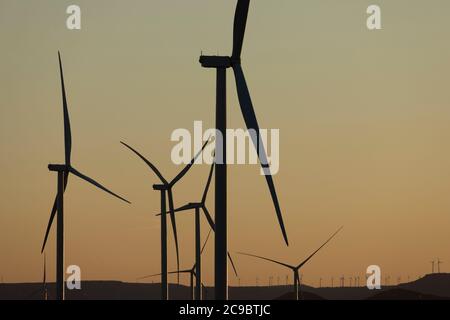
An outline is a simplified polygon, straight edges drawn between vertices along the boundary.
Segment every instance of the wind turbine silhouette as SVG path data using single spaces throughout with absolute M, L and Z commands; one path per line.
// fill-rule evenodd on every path
M 205 188 L 200 202 L 191 202 L 174 210 L 174 213 L 192 210 L 194 210 L 195 214 L 195 247 L 196 265 L 195 263 L 196 271 L 196 290 L 195 294 L 197 300 L 202 300 L 201 295 L 202 292 L 201 287 L 201 251 L 200 247 L 201 243 L 200 209 L 203 212 L 212 230 L 215 231 L 215 224 L 207 208 L 206 203 L 207 196 L 212 178 L 213 173 L 214 169 L 214 162 L 211 167 Z M 234 263 L 231 256 L 228 251 L 228 257 L 230 261 L 236 277 L 238 277 L 237 271 Z M 160 212 L 157 216 L 161 216 Z
M 216 69 L 216 128 L 222 139 L 222 150 L 218 149 L 218 154 L 222 161 L 216 161 L 215 194 L 215 218 L 216 224 L 215 247 L 215 295 L 217 300 L 227 300 L 227 287 L 228 283 L 227 274 L 227 182 L 226 151 L 227 146 L 226 137 L 226 70 L 231 67 L 234 72 L 238 98 L 242 114 L 247 127 L 252 132 L 251 137 L 258 154 L 265 175 L 282 233 L 285 241 L 288 246 L 288 240 L 279 203 L 263 143 L 260 142 L 260 128 L 255 113 L 249 91 L 241 65 L 241 55 L 249 8 L 250 0 L 238 0 L 234 19 L 233 46 L 231 57 L 227 56 L 209 56 L 201 55 L 199 61 L 202 67 Z
M 71 163 L 71 150 L 72 146 L 71 129 L 65 89 L 63 70 L 60 52 L 58 52 L 58 56 L 60 73 L 60 78 L 62 90 L 63 114 L 64 122 L 65 164 L 48 164 L 49 171 L 57 172 L 57 194 L 51 212 L 42 247 L 41 254 L 44 250 L 54 218 L 57 212 L 57 243 L 56 292 L 56 299 L 60 301 L 64 299 L 64 227 L 63 203 L 64 195 L 68 182 L 69 174 L 73 174 L 81 179 L 86 181 L 100 189 L 121 200 L 130 204 L 128 200 L 114 193 L 91 178 L 83 174 L 74 168 Z
M 197 280 L 196 266 L 195 262 L 191 269 L 187 269 L 168 272 L 168 274 L 189 274 L 190 276 L 190 299 L 193 300 L 201 300 L 201 293 L 200 295 L 196 293 L 195 294 L 194 286 L 194 276 Z M 211 233 L 212 229 L 209 230 L 207 237 L 201 249 L 200 255 L 201 254 L 202 254 L 205 248 Z M 162 275 L 162 273 L 158 273 L 137 278 L 137 280 L 142 280 L 148 278 Z M 200 289 L 201 292 L 201 288 L 204 284 L 200 282 L 200 284 L 197 283 L 195 288 L 196 290 L 198 285 Z
M 238 252 L 239 254 L 257 258 L 278 264 L 285 267 L 290 269 L 293 271 L 294 279 L 294 293 L 297 301 L 298 299 L 299 301 L 299 293 L 300 279 L 299 270 L 320 250 L 330 241 L 335 237 L 335 235 L 344 227 L 341 227 L 336 231 L 317 249 L 309 256 L 299 264 L 297 266 L 293 266 L 279 261 L 252 254 L 240 252 Z
M 161 199 L 161 212 L 166 212 L 166 192 L 167 192 L 169 203 L 169 210 L 175 243 L 177 263 L 177 271 L 179 271 L 179 253 L 177 231 L 174 210 L 174 203 L 172 190 L 175 185 L 189 170 L 209 142 L 209 138 L 204 144 L 201 149 L 194 157 L 170 182 L 165 179 L 157 167 L 136 150 L 132 147 L 124 142 L 120 143 L 133 152 L 147 164 L 160 180 L 162 184 L 154 184 L 152 189 L 160 191 Z M 166 215 L 161 215 L 161 267 L 162 277 L 161 284 L 162 288 L 161 297 L 162 300 L 169 300 L 168 292 L 167 269 L 167 224 Z M 179 273 L 178 275 L 178 284 L 179 282 Z

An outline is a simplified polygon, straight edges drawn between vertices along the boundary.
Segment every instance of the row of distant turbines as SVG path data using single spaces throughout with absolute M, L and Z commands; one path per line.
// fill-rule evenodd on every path
M 241 64 L 241 56 L 250 0 L 238 0 L 234 20 L 232 56 L 209 56 L 201 55 L 199 60 L 202 67 L 216 69 L 216 129 L 222 135 L 222 146 L 215 151 L 215 162 L 211 167 L 205 188 L 200 201 L 192 202 L 178 208 L 174 204 L 173 188 L 187 173 L 210 141 L 205 142 L 202 148 L 180 172 L 171 180 L 165 178 L 157 167 L 133 147 L 123 141 L 122 144 L 142 160 L 159 179 L 159 183 L 153 185 L 153 189 L 160 193 L 161 263 L 161 300 L 169 299 L 168 285 L 167 244 L 167 216 L 169 216 L 173 233 L 177 260 L 177 270 L 169 272 L 179 275 L 183 273 L 190 274 L 192 295 L 197 299 L 202 299 L 201 260 L 202 251 L 200 233 L 200 221 L 202 212 L 215 234 L 214 267 L 214 283 L 215 299 L 226 300 L 228 296 L 228 258 L 236 274 L 237 272 L 228 250 L 227 242 L 227 168 L 225 152 L 227 148 L 226 133 L 226 69 L 233 68 L 240 108 L 248 130 L 257 133 L 251 136 L 262 167 L 285 243 L 289 244 L 275 187 L 268 163 L 266 152 L 260 138 L 260 130 Z M 62 300 L 64 295 L 64 193 L 68 184 L 69 176 L 73 175 L 91 184 L 121 201 L 130 204 L 128 200 L 100 184 L 95 180 L 75 169 L 71 161 L 72 137 L 61 56 L 58 52 L 63 107 L 64 129 L 65 160 L 64 164 L 50 164 L 47 168 L 57 174 L 57 193 L 52 208 L 41 251 L 44 251 L 52 224 L 56 216 L 56 298 Z M 180 270 L 176 214 L 186 211 L 193 211 L 195 215 L 195 263 L 192 268 Z M 332 236 L 307 258 L 297 265 L 290 265 L 279 261 L 248 253 L 239 254 L 274 263 L 289 269 L 293 272 L 293 286 L 297 299 L 300 285 L 299 270 L 343 228 L 341 227 Z M 206 205 L 206 196 L 215 170 L 215 222 Z
M 430 261 L 432 268 L 432 273 L 435 273 L 435 263 L 437 267 L 437 273 L 440 273 L 440 265 L 444 262 L 442 261 L 438 258 L 435 260 Z
M 329 278 L 330 280 L 327 286 L 323 282 L 324 278 L 320 277 L 319 280 L 319 288 L 362 288 L 366 286 L 365 282 L 363 283 L 360 282 L 360 276 L 349 277 L 347 278 L 343 275 L 335 279 L 340 280 L 338 285 L 333 276 Z M 191 267 L 193 268 L 182 270 L 169 272 L 168 274 L 188 274 L 190 281 L 190 300 L 198 300 L 202 298 L 202 293 L 205 293 L 205 298 L 206 300 L 207 288 L 202 282 L 194 286 L 194 278 L 196 278 L 196 263 Z M 48 299 L 48 290 L 46 278 L 46 258 L 44 253 L 43 270 L 43 276 L 42 287 L 31 293 L 29 296 L 32 297 L 39 293 L 41 293 L 43 301 Z M 275 284 L 274 280 L 274 276 L 269 276 L 267 287 L 279 286 L 283 286 L 280 281 L 281 277 L 279 275 Z M 387 286 L 391 285 L 390 281 L 392 276 L 386 274 L 383 285 Z M 136 281 L 163 275 L 160 273 L 141 277 L 136 279 Z M 211 231 L 213 230 L 210 230 L 201 249 L 201 254 L 202 254 L 210 237 Z M 264 287 L 264 285 L 260 283 L 260 277 L 255 277 L 255 285 Z M 289 286 L 289 275 L 285 275 L 285 286 Z M 402 284 L 402 277 L 397 275 L 397 285 Z M 241 287 L 241 278 L 237 274 L 236 270 L 235 270 L 238 281 L 238 287 Z M 302 283 L 303 274 L 298 275 L 299 283 Z M 412 280 L 409 274 L 406 278 L 406 284 Z M 417 280 L 421 278 L 421 275 L 417 276 Z M 1 278 L 1 283 L 3 283 L 3 275 Z M 367 274 L 365 277 L 367 281 Z M 344 281 L 348 279 L 348 282 Z

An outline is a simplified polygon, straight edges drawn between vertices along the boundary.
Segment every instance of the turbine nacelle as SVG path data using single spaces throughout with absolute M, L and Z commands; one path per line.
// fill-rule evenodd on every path
M 199 61 L 202 67 L 205 68 L 222 68 L 226 69 L 232 67 L 232 61 L 230 57 L 228 56 L 209 56 L 201 55 Z
M 193 208 L 200 208 L 204 205 L 202 203 L 196 202 L 191 202 L 187 204 Z
M 70 171 L 70 166 L 63 164 L 50 164 L 49 163 L 48 168 L 50 171 L 61 172 L 66 172 Z
M 154 190 L 163 191 L 167 191 L 169 189 L 169 185 L 165 184 L 154 184 L 153 187 Z

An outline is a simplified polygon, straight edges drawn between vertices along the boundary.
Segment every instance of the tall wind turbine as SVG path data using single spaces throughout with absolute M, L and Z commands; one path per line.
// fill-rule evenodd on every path
M 194 276 L 197 280 L 198 274 L 197 272 L 196 274 L 196 264 L 195 262 L 191 269 L 187 269 L 168 272 L 168 274 L 178 274 L 176 275 L 185 274 L 189 274 L 190 276 L 190 300 L 201 300 L 201 295 L 196 294 L 194 288 Z M 202 254 L 205 248 L 211 233 L 212 229 L 211 228 L 204 243 L 201 249 L 200 255 L 201 254 Z M 137 280 L 142 280 L 148 278 L 162 275 L 162 273 L 158 273 L 137 278 Z M 202 283 L 198 284 L 197 282 L 195 289 L 199 286 L 201 292 Z
M 297 266 L 293 266 L 282 262 L 267 258 L 260 256 L 247 253 L 239 252 L 239 254 L 253 257 L 275 263 L 290 269 L 293 271 L 294 279 L 294 291 L 296 299 L 297 300 L 299 300 L 299 294 L 300 278 L 299 271 L 310 259 L 330 241 L 335 237 L 335 235 L 344 227 L 341 227 L 336 231 L 317 249 L 309 256 L 299 264 Z
M 60 78 L 62 90 L 63 114 L 64 122 L 65 164 L 48 164 L 49 171 L 57 172 L 57 194 L 52 208 L 50 217 L 43 243 L 41 253 L 44 251 L 48 237 L 54 218 L 57 212 L 57 237 L 56 290 L 56 300 L 64 300 L 64 228 L 63 203 L 64 195 L 68 182 L 69 174 L 72 174 L 88 182 L 98 188 L 121 200 L 130 204 L 128 200 L 114 193 L 91 178 L 83 174 L 74 168 L 71 163 L 71 149 L 72 145 L 71 130 L 69 115 L 66 96 L 61 56 L 58 51 L 58 55 L 60 74 Z
M 434 261 L 430 261 L 430 262 L 432 266 L 432 273 L 434 273 L 434 269 L 435 261 L 433 260 Z
M 260 128 L 255 113 L 249 91 L 241 65 L 241 55 L 249 8 L 250 0 L 238 0 L 234 19 L 233 48 L 231 57 L 227 56 L 209 56 L 201 55 L 199 61 L 202 67 L 216 69 L 216 129 L 221 134 L 223 150 L 218 150 L 219 157 L 222 161 L 216 161 L 215 188 L 215 220 L 217 225 L 215 239 L 215 295 L 217 300 L 226 300 L 228 293 L 227 287 L 228 283 L 227 274 L 227 181 L 226 150 L 227 146 L 226 137 L 226 70 L 231 67 L 234 72 L 238 98 L 242 114 L 247 127 L 252 132 L 251 136 L 265 174 L 266 179 L 274 205 L 280 227 L 285 241 L 288 246 L 288 240 L 279 203 L 263 143 L 260 140 Z
M 160 191 L 161 199 L 161 212 L 166 212 L 166 192 L 167 192 L 169 204 L 169 210 L 175 243 L 177 262 L 177 271 L 179 271 L 179 255 L 177 231 L 175 218 L 174 207 L 173 192 L 172 190 L 175 185 L 189 170 L 209 142 L 209 138 L 204 144 L 202 148 L 186 166 L 170 181 L 166 180 L 157 167 L 131 146 L 123 142 L 120 143 L 122 144 L 133 152 L 146 163 L 149 168 L 155 173 L 160 180 L 162 184 L 154 184 L 152 189 Z M 161 271 L 162 275 L 161 284 L 161 300 L 169 300 L 168 292 L 167 269 L 167 224 L 166 215 L 161 215 Z M 179 281 L 179 273 L 178 275 L 178 283 Z
M 213 173 L 214 169 L 214 164 L 212 164 L 211 167 L 206 185 L 200 202 L 191 202 L 174 210 L 175 213 L 185 211 L 194 210 L 195 214 L 195 237 L 196 275 L 196 293 L 195 291 L 196 300 L 202 300 L 201 295 L 201 285 L 202 281 L 201 276 L 201 248 L 200 250 L 201 242 L 200 210 L 203 212 L 212 230 L 215 231 L 215 224 L 207 208 L 206 203 L 207 196 L 212 178 Z M 228 251 L 228 257 L 230 261 L 236 277 L 238 277 L 237 271 L 231 256 Z

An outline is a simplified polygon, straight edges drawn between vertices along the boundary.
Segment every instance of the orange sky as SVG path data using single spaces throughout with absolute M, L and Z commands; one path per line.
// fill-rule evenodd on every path
M 262 128 L 280 128 L 280 170 L 275 179 L 291 245 L 285 248 L 267 188 L 257 166 L 231 166 L 229 170 L 229 250 L 246 251 L 297 264 L 342 224 L 346 228 L 303 269 L 305 283 L 318 285 L 319 277 L 362 276 L 368 264 L 380 264 L 383 274 L 413 278 L 431 271 L 430 261 L 437 257 L 450 264 L 449 250 L 450 206 L 450 150 L 447 145 L 450 137 L 450 53 L 448 17 L 449 1 L 377 1 L 382 10 L 383 31 L 368 31 L 365 26 L 366 8 L 372 1 L 261 0 L 252 2 L 243 54 L 243 65 Z M 74 178 L 70 180 L 65 199 L 66 264 L 80 265 L 83 279 L 115 279 L 129 281 L 146 274 L 159 272 L 159 220 L 152 215 L 159 210 L 159 195 L 151 189 L 157 178 L 118 142 L 123 139 L 152 159 L 170 179 L 180 168 L 170 162 L 170 133 L 177 128 L 192 128 L 194 120 L 203 120 L 205 128 L 214 125 L 214 72 L 202 69 L 197 61 L 201 50 L 211 54 L 230 54 L 234 5 L 227 1 L 77 1 L 82 10 L 82 31 L 70 31 L 65 28 L 65 9 L 72 1 L 23 1 L 3 0 L 0 4 L 0 38 L 3 42 L 0 63 L 0 142 L 1 152 L 0 209 L 0 272 L 5 282 L 40 281 L 42 270 L 40 248 L 56 188 L 56 175 L 47 171 L 47 164 L 63 160 L 63 126 L 56 50 L 62 51 L 72 125 L 74 166 L 134 202 L 130 207 Z M 235 257 L 244 284 L 254 284 L 256 275 L 265 283 L 270 275 L 283 278 L 288 273 L 279 267 L 245 257 Z M 177 206 L 200 197 L 209 167 L 195 166 L 174 191 Z M 186 214 L 178 218 L 182 267 L 193 265 L 193 215 Z M 231 72 L 228 79 L 229 128 L 243 128 Z M 204 255 L 204 276 L 207 284 L 212 284 L 213 248 L 211 241 Z M 55 236 L 53 228 L 47 250 L 49 279 L 54 279 Z M 170 235 L 170 267 L 175 268 L 172 239 Z M 203 221 L 203 238 L 207 233 L 207 223 Z M 213 191 L 208 203 L 213 212 Z M 238 281 L 230 274 L 231 285 Z

